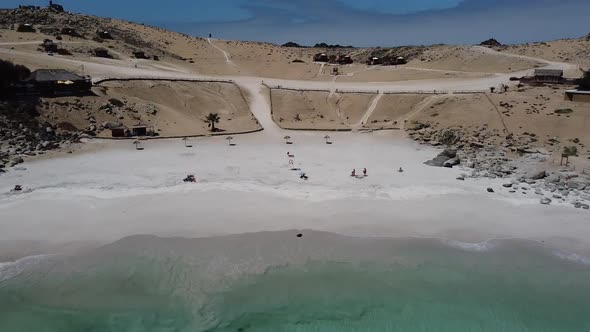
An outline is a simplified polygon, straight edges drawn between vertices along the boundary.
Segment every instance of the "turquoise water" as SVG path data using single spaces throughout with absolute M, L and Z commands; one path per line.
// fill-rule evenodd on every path
M 284 331 L 590 331 L 590 267 L 580 263 L 563 260 L 546 248 L 516 241 L 498 241 L 487 251 L 468 251 L 447 245 L 437 240 L 389 240 L 367 241 L 334 236 L 329 239 L 311 239 L 301 245 L 294 240 L 279 241 L 287 233 L 275 233 L 266 244 L 237 236 L 229 240 L 127 239 L 85 255 L 50 259 L 39 267 L 0 283 L 0 331 Z

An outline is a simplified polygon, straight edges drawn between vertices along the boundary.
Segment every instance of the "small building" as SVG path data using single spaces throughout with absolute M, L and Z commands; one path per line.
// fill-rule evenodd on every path
M 102 39 L 113 39 L 113 38 L 110 32 L 106 30 L 100 30 L 97 32 L 97 36 Z
M 17 8 L 24 10 L 34 11 L 40 9 L 40 7 L 32 5 L 19 5 L 19 7 Z
M 534 73 L 533 82 L 538 83 L 563 83 L 564 79 L 563 74 L 564 76 L 563 70 L 551 69 L 536 69 Z
M 96 48 L 93 50 L 94 56 L 104 58 L 112 58 L 112 56 L 110 55 L 108 50 L 104 48 Z
M 118 126 L 117 126 L 110 128 L 112 137 L 129 137 L 131 134 L 128 128 L 122 125 Z
M 17 32 L 32 32 L 32 33 L 36 32 L 36 31 L 33 25 L 29 23 L 24 23 L 26 24 L 19 24 L 19 26 L 17 28 Z
M 145 55 L 145 52 L 143 51 L 134 51 L 133 54 L 134 57 L 138 59 L 149 59 L 149 57 Z
M 378 57 L 370 57 L 367 63 L 370 65 L 378 65 L 383 64 L 383 59 Z
M 49 3 L 49 8 L 55 11 L 60 12 L 64 12 L 64 7 L 61 5 L 53 3 L 54 2 L 50 0 Z
M 327 54 L 323 53 L 318 53 L 314 55 L 313 60 L 315 62 L 328 62 L 329 60 L 329 58 Z
M 565 93 L 565 100 L 575 102 L 590 103 L 590 91 L 576 90 L 567 90 Z
M 352 64 L 353 62 L 351 56 L 347 55 L 341 55 L 339 56 L 338 57 L 337 62 L 342 65 L 348 64 Z
M 25 81 L 39 93 L 43 95 L 49 95 L 53 96 L 58 95 L 76 95 L 88 93 L 92 86 L 91 78 L 87 77 L 83 77 L 62 69 L 40 69 L 32 72 L 28 79 Z
M 45 52 L 57 52 L 58 50 L 58 45 L 51 40 L 49 39 L 45 39 L 41 45 Z
M 146 136 L 150 135 L 154 132 L 153 128 L 141 123 L 136 124 L 138 125 L 133 126 L 130 128 L 132 137 L 133 136 Z

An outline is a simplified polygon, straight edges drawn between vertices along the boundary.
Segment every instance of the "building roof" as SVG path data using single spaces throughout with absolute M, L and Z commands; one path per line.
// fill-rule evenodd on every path
M 535 71 L 534 75 L 537 76 L 548 76 L 563 77 L 563 70 L 553 69 L 535 69 Z
M 573 94 L 586 95 L 590 95 L 590 91 L 580 90 L 568 90 L 567 89 L 566 94 Z
M 87 80 L 83 77 L 75 74 L 65 70 L 61 69 L 40 69 L 32 72 L 28 79 L 30 81 L 46 82 L 51 81 L 76 81 Z

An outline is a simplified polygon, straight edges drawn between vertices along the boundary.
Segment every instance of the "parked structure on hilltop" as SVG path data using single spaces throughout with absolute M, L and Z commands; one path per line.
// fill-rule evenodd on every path
M 40 9 L 40 7 L 39 6 L 29 5 L 19 5 L 18 8 L 23 10 L 27 10 L 34 11 Z
M 348 64 L 352 64 L 353 62 L 353 60 L 350 55 L 339 55 L 337 59 L 337 63 L 343 65 Z
M 100 30 L 98 31 L 97 32 L 97 37 L 101 38 L 102 39 L 113 39 L 113 38 L 110 32 L 106 30 Z
M 49 8 L 55 11 L 60 12 L 64 12 L 64 7 L 61 5 L 53 3 L 54 2 L 50 0 L 49 3 Z
M 315 62 L 327 62 L 329 61 L 329 57 L 324 53 L 318 53 L 314 55 L 313 60 Z
M 25 23 L 23 24 L 19 24 L 19 26 L 17 28 L 17 32 L 32 32 L 32 33 L 36 32 L 36 31 L 33 25 L 29 23 Z

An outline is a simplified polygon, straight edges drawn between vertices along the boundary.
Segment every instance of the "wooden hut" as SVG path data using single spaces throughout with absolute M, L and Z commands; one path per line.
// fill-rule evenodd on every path
M 563 83 L 564 79 L 563 74 L 564 76 L 563 70 L 551 69 L 535 69 L 533 80 L 536 83 Z
M 26 82 L 42 95 L 79 95 L 87 93 L 91 89 L 92 85 L 91 79 L 88 77 L 83 77 L 62 69 L 40 69 L 32 72 Z

